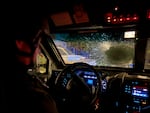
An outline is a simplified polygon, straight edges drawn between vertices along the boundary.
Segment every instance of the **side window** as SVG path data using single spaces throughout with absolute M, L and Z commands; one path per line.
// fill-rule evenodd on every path
M 49 61 L 47 57 L 44 53 L 40 47 L 38 54 L 37 52 L 37 54 L 35 66 L 36 67 L 36 71 L 37 75 L 45 81 L 47 81 L 48 77 L 48 72 L 49 74 L 48 69 L 49 65 Z
M 47 69 L 47 61 L 48 63 L 47 59 L 42 52 L 39 52 L 37 56 L 37 62 L 36 60 L 37 64 L 37 73 L 43 74 L 46 73 Z

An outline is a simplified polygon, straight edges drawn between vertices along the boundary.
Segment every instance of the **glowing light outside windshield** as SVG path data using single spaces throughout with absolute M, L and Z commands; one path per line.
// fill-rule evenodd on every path
M 98 66 L 118 67 L 129 68 L 133 68 L 134 66 L 134 62 L 135 42 L 135 37 L 134 32 L 129 32 L 128 36 L 132 36 L 129 38 L 125 37 L 125 33 L 127 33 L 127 32 L 121 31 L 122 32 L 119 31 L 115 32 L 107 32 L 87 33 L 79 33 L 73 34 L 66 33 L 62 33 L 52 34 L 54 42 L 59 50 L 61 48 L 66 54 L 67 55 L 61 54 L 66 64 L 77 62 L 85 62 L 91 65 Z M 62 53 L 61 51 L 59 52 Z M 134 34 L 134 38 L 133 36 Z

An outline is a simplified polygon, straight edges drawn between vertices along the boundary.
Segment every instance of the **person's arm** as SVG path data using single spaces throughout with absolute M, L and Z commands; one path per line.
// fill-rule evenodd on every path
M 27 89 L 28 94 L 29 98 L 29 102 L 28 103 L 32 106 L 31 108 L 34 113 L 58 113 L 57 105 L 56 105 L 55 101 L 52 96 L 51 96 L 47 90 L 48 90 L 47 87 L 43 86 L 39 80 L 35 78 L 34 79 L 33 77 L 32 82 L 29 82 L 25 85 L 28 86 Z
M 44 95 L 46 96 L 42 97 L 40 101 L 41 101 L 39 105 L 41 106 L 42 113 L 58 113 L 58 110 L 55 102 L 53 98 L 49 95 Z

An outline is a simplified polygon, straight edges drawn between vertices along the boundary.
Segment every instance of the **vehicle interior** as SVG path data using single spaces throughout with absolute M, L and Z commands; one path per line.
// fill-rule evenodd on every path
M 137 0 L 80 0 L 73 1 L 61 0 L 54 0 L 49 2 L 49 17 L 47 22 L 45 31 L 48 34 L 43 36 L 40 45 L 40 51 L 38 54 L 35 66 L 33 71 L 49 88 L 50 92 L 54 98 L 58 107 L 59 113 L 145 113 L 150 112 L 150 6 L 147 1 Z

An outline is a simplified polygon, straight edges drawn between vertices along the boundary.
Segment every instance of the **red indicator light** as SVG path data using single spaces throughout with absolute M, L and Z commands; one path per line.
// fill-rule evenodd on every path
M 112 18 L 108 16 L 107 19 L 110 20 Z
M 118 20 L 115 18 L 112 20 L 115 22 Z
M 125 19 L 128 21 L 131 19 L 128 17 Z
M 112 20 L 112 23 L 115 24 L 117 23 L 117 17 L 115 15 Z
M 109 23 L 111 22 L 112 18 L 112 13 L 106 13 L 105 16 L 105 21 Z
M 119 19 L 119 23 L 123 23 L 125 19 L 123 16 L 124 15 L 120 15 Z
M 130 15 L 128 14 L 126 18 L 126 22 L 128 22 L 132 21 L 132 19 Z
M 108 23 L 112 22 L 110 21 L 112 20 L 107 20 Z
M 120 18 L 119 21 L 123 21 L 123 18 Z
M 134 21 L 136 21 L 140 18 L 135 14 L 134 14 L 132 20 Z
M 137 20 L 138 18 L 137 17 L 133 17 L 133 20 Z
M 106 19 L 111 19 L 113 15 L 111 14 L 113 13 L 106 13 L 105 16 Z

